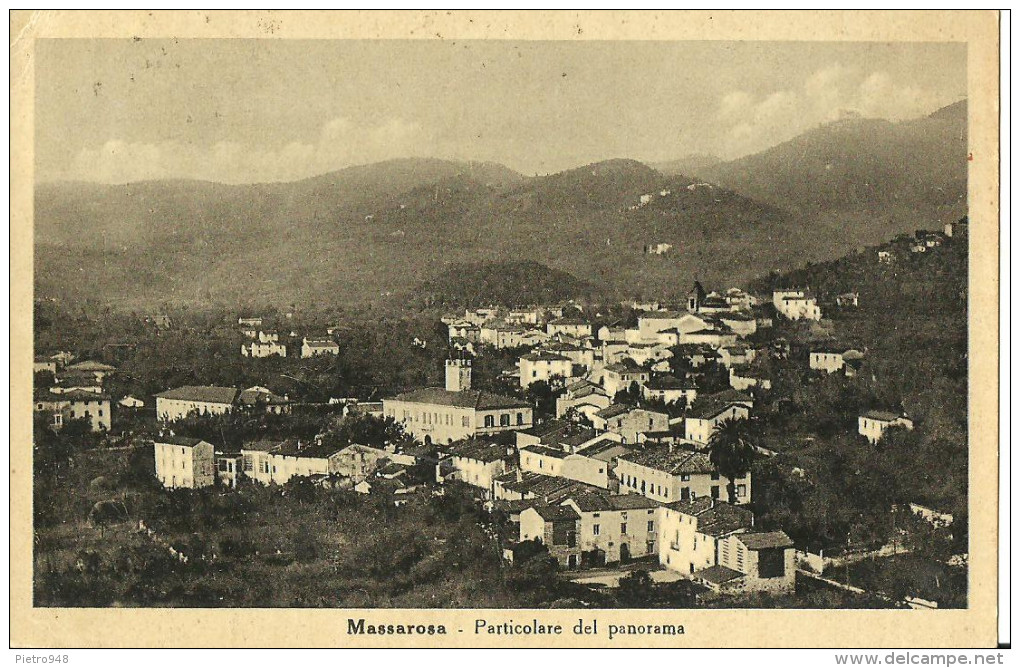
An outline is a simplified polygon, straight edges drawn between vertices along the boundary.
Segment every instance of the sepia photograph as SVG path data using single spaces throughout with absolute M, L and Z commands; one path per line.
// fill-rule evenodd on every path
M 974 346 L 973 247 L 995 254 L 996 209 L 971 234 L 974 60 L 966 39 L 599 39 L 579 20 L 563 38 L 461 38 L 428 20 L 402 38 L 280 38 L 289 18 L 261 11 L 249 36 L 201 37 L 168 28 L 153 35 L 140 11 L 138 33 L 33 39 L 27 235 L 32 410 L 25 443 L 31 610 L 217 609 L 359 609 L 334 623 L 340 636 L 498 636 L 548 633 L 541 611 L 619 615 L 595 633 L 677 643 L 697 610 L 883 610 L 922 621 L 975 606 L 971 558 L 995 559 L 994 545 L 975 548 L 972 518 L 995 513 L 995 470 L 987 470 L 985 508 L 974 507 L 973 357 L 996 352 Z M 991 394 L 982 447 L 995 458 L 997 407 Z M 408 614 L 476 610 L 470 621 Z M 981 328 L 995 327 L 997 304 L 989 303 Z

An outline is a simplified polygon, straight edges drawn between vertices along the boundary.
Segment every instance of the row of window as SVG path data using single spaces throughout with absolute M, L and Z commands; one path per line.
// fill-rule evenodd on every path
M 592 535 L 597 536 L 601 533 L 601 524 L 592 524 Z M 655 531 L 654 522 L 655 521 L 649 520 L 646 528 L 647 532 L 651 533 Z M 628 534 L 628 523 L 624 522 L 620 526 L 620 533 L 624 535 Z

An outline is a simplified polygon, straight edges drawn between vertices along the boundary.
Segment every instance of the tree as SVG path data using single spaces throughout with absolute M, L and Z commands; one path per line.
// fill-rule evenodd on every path
M 708 446 L 710 460 L 720 474 L 728 479 L 727 489 L 730 503 L 736 503 L 736 493 L 735 480 L 747 474 L 754 460 L 755 448 L 750 439 L 747 420 L 731 418 L 719 423 L 710 437 Z

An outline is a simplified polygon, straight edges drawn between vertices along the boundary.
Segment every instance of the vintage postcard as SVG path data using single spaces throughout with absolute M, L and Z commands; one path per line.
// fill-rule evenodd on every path
M 12 155 L 11 644 L 15 647 L 984 647 L 996 645 L 998 462 L 998 15 L 994 12 L 43 12 L 11 15 Z

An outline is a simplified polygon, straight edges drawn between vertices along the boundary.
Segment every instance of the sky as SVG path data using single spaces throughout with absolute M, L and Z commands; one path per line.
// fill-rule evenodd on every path
M 119 183 L 158 178 L 188 178 L 233 183 L 297 180 L 350 166 L 406 156 L 499 162 L 528 175 L 556 172 L 605 159 L 630 158 L 652 163 L 702 153 L 729 159 L 758 152 L 848 113 L 897 121 L 921 116 L 964 98 L 967 89 L 965 44 L 793 42 L 538 42 L 422 40 L 199 40 L 49 39 L 36 42 L 36 179 Z

